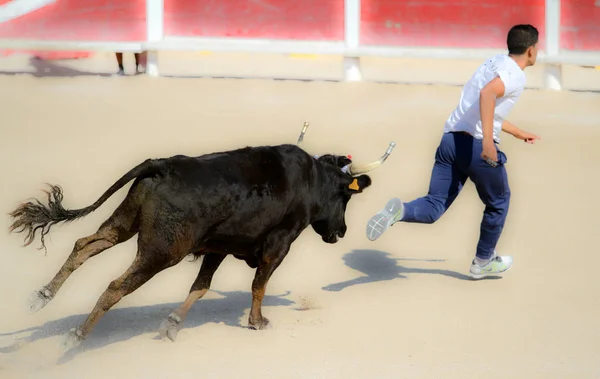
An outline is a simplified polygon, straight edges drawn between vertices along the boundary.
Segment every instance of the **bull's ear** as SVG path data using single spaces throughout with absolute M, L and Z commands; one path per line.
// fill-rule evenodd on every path
M 357 177 L 352 178 L 352 180 L 347 187 L 351 193 L 361 193 L 363 190 L 371 185 L 371 179 L 368 175 L 364 174 Z

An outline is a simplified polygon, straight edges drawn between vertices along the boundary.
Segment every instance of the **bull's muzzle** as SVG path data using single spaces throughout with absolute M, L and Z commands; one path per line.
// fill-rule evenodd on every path
M 342 171 L 354 176 L 366 173 L 373 170 L 383 164 L 387 159 L 393 150 L 396 145 L 395 142 L 391 141 L 385 153 L 378 160 L 368 164 L 358 165 L 353 163 L 346 166 L 342 168 Z M 305 122 L 297 142 L 297 144 L 299 147 L 302 143 L 309 124 L 308 122 Z

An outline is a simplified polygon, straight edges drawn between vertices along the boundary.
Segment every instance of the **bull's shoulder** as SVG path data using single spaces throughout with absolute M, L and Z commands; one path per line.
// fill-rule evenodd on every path
M 276 149 L 280 151 L 285 154 L 288 154 L 292 156 L 304 158 L 312 158 L 312 155 L 311 155 L 303 149 L 297 145 L 293 144 L 282 144 L 276 146 Z

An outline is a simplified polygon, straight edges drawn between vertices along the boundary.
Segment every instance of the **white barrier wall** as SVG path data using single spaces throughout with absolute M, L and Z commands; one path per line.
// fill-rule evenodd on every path
M 516 23 L 530 23 L 539 28 L 541 34 L 539 62 L 545 63 L 545 87 L 552 89 L 561 89 L 561 65 L 566 64 L 600 66 L 600 1 L 585 0 L 483 0 L 476 2 L 418 0 L 412 1 L 384 0 L 264 0 L 258 3 L 238 0 L 222 0 L 218 2 L 202 2 L 195 0 L 85 0 L 11 0 L 0 5 L 0 49 L 9 54 L 9 49 L 34 50 L 77 51 L 83 54 L 89 51 L 148 51 L 148 74 L 157 77 L 160 73 L 156 57 L 159 50 L 196 50 L 326 54 L 343 55 L 345 80 L 361 80 L 360 58 L 365 56 L 482 59 L 496 52 L 505 52 L 506 31 Z

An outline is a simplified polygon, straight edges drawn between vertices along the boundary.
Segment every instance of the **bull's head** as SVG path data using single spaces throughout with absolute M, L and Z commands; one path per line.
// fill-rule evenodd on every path
M 344 156 L 329 154 L 318 156 L 313 156 L 323 167 L 328 174 L 326 179 L 328 182 L 325 189 L 321 193 L 321 205 L 320 210 L 313 218 L 311 224 L 313 228 L 322 238 L 325 243 L 336 243 L 339 238 L 343 238 L 346 232 L 345 215 L 346 207 L 352 195 L 360 193 L 371 184 L 371 179 L 366 173 L 380 166 L 389 156 L 395 146 L 395 142 L 391 142 L 385 154 L 378 160 L 368 164 L 358 165 L 353 163 L 350 156 Z M 309 123 L 305 123 L 297 142 L 298 147 L 302 144 Z

